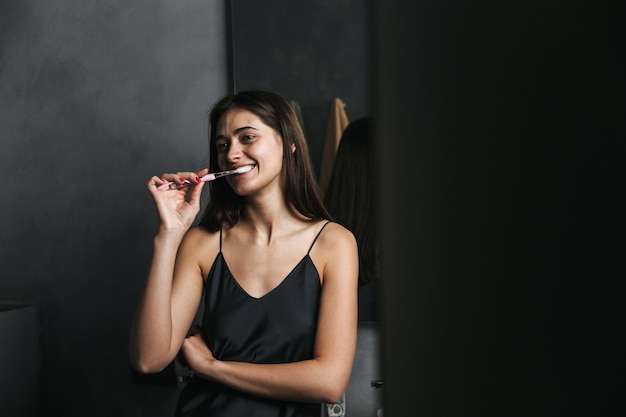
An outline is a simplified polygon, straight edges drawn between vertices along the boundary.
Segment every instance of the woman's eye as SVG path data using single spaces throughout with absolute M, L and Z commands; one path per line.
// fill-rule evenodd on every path
M 245 135 L 242 137 L 243 141 L 248 141 L 254 139 L 254 135 L 250 134 L 246 135 Z
M 218 142 L 220 143 L 216 143 L 216 147 L 217 151 L 223 151 L 227 149 L 228 148 L 228 144 L 225 142 Z

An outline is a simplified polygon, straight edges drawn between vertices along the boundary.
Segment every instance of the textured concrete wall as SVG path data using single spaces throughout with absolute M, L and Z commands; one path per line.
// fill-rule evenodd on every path
M 166 171 L 202 168 L 208 156 L 205 116 L 212 103 L 229 89 L 225 2 L 148 0 L 7 0 L 0 5 L 0 174 L 2 189 L 0 200 L 0 256 L 3 266 L 0 276 L 0 301 L 32 301 L 39 304 L 43 346 L 42 407 L 49 416 L 131 416 L 168 414 L 171 391 L 132 385 L 127 352 L 130 321 L 147 268 L 156 221 L 155 212 L 144 185 L 150 176 Z M 147 398 L 156 410 L 146 409 Z

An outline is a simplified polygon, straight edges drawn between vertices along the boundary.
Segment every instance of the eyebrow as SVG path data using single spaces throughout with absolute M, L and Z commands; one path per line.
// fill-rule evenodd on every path
M 257 131 L 260 130 L 256 128 L 251 126 L 242 126 L 244 127 L 237 128 L 234 132 L 234 134 L 238 134 L 242 132 L 243 131 L 250 129 Z M 220 139 L 229 139 L 225 136 L 220 134 L 216 136 L 215 140 Z

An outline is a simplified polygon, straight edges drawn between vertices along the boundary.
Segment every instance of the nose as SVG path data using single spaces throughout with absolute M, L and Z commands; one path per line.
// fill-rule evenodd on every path
M 227 155 L 227 160 L 230 164 L 237 161 L 241 158 L 242 154 L 242 147 L 239 141 L 235 140 L 233 141 L 232 141 L 229 147 Z

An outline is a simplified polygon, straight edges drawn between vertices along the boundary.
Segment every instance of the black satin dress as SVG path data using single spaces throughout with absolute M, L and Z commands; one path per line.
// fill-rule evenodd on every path
M 220 251 L 211 269 L 205 285 L 205 309 L 203 319 L 203 328 L 207 337 L 207 343 L 217 360 L 236 361 L 266 364 L 294 362 L 312 358 L 321 290 L 320 277 L 309 255 L 311 249 L 327 223 L 322 228 L 301 260 L 276 288 L 260 298 L 251 297 L 238 283 L 231 273 L 222 254 L 220 237 Z M 177 404 L 176 417 L 320 417 L 321 404 L 288 402 L 263 398 L 238 391 L 196 376 L 191 379 L 182 390 Z

